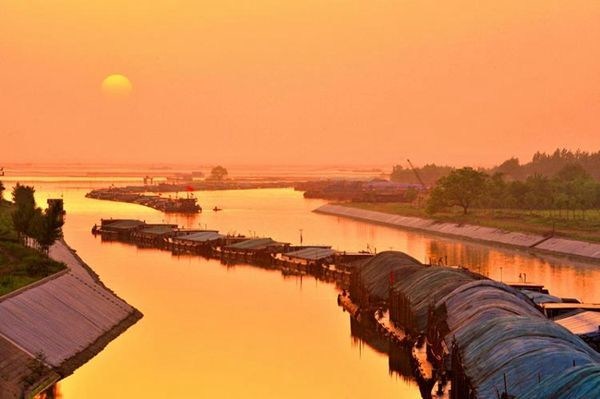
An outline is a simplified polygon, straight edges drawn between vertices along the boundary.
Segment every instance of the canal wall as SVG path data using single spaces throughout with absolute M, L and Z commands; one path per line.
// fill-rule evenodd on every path
M 330 204 L 326 204 L 313 211 L 319 213 L 344 217 L 404 229 L 413 230 L 441 235 L 454 238 L 472 240 L 484 243 L 502 245 L 520 249 L 584 258 L 587 260 L 600 261 L 600 244 L 554 237 L 550 238 L 535 234 L 515 232 L 509 232 L 504 230 L 488 227 L 465 224 L 445 223 L 423 218 L 395 215 L 386 213 Z
M 10 361 L 3 365 L 8 369 L 21 370 L 6 380 L 0 378 L 0 391 L 4 391 L 3 386 L 10 387 L 11 391 L 20 390 L 19 397 L 35 386 L 41 388 L 70 374 L 98 353 L 111 341 L 142 317 L 141 313 L 109 290 L 74 251 L 61 241 L 54 244 L 50 249 L 50 257 L 67 265 L 68 270 L 37 284 L 33 284 L 16 293 L 0 297 L 0 344 L 0 352 L 4 347 L 4 354 L 11 354 Z M 39 370 L 34 373 L 30 372 L 36 363 Z

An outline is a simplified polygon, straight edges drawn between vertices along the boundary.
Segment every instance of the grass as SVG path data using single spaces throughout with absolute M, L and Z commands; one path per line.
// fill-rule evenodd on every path
M 462 209 L 451 210 L 432 215 L 427 214 L 424 208 L 402 203 L 362 203 L 348 202 L 340 205 L 406 216 L 412 216 L 431 219 L 441 222 L 446 222 L 462 224 L 470 224 L 496 228 L 508 231 L 526 232 L 542 235 L 549 235 L 554 231 L 555 236 L 585 241 L 600 242 L 600 211 L 596 210 L 569 212 L 564 211 L 559 214 L 557 211 L 541 210 L 535 211 L 511 209 L 471 209 L 467 215 L 462 215 Z
M 11 214 L 13 208 L 12 204 L 0 199 L 0 296 L 4 295 L 17 289 L 60 271 L 66 267 L 63 263 L 57 262 L 49 258 L 44 254 L 23 245 L 19 241 L 15 230 L 12 223 Z

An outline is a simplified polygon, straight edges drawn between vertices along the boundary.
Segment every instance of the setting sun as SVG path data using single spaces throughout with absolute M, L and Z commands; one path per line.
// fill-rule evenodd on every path
M 131 93 L 132 89 L 132 85 L 130 81 L 126 76 L 119 74 L 111 74 L 104 79 L 102 83 L 102 92 L 106 95 L 112 97 L 127 97 Z

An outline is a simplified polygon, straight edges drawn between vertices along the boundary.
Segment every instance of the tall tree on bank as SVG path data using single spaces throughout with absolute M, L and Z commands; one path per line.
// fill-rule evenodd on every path
M 62 201 L 50 203 L 48 208 L 44 210 L 36 206 L 34 195 L 35 191 L 33 187 L 29 186 L 25 186 L 17 183 L 12 193 L 15 209 L 12 214 L 13 224 L 21 240 L 24 241 L 29 237 L 35 239 L 41 248 L 46 254 L 50 246 L 58 239 L 62 237 L 62 227 L 64 223 L 64 211 L 62 207 Z
M 33 187 L 29 186 L 25 186 L 17 183 L 13 189 L 12 194 L 12 198 L 15 205 L 15 209 L 12 214 L 12 219 L 14 227 L 20 239 L 24 240 L 27 235 L 31 235 L 32 229 L 32 222 L 35 216 L 36 211 L 35 204 L 34 193 L 35 191 Z
M 432 191 L 427 204 L 427 211 L 430 213 L 435 213 L 442 209 L 457 206 L 463 208 L 463 214 L 466 215 L 470 207 L 476 202 L 481 199 L 485 192 L 487 179 L 489 177 L 484 173 L 469 167 L 454 170 L 448 175 L 438 180 L 438 183 Z
M 39 208 L 36 209 L 31 225 L 30 233 L 33 238 L 35 238 L 44 253 L 47 253 L 49 248 L 54 242 L 62 237 L 62 227 L 64 223 L 64 212 L 62 208 L 55 205 L 50 205 L 44 212 Z
M 2 181 L 0 181 L 0 204 L 3 200 L 3 194 L 5 190 L 5 187 Z

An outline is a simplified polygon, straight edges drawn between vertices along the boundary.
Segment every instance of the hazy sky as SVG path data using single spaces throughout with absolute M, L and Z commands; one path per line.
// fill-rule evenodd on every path
M 0 162 L 185 162 L 239 164 L 393 164 L 409 157 L 418 165 L 426 162 L 489 165 L 513 155 L 527 160 L 535 150 L 550 150 L 560 147 L 600 150 L 600 1 L 503 0 L 483 1 L 332 1 L 293 0 L 137 1 L 129 0 L 52 1 L 0 0 Z M 127 99 L 108 97 L 101 89 L 102 80 L 112 72 L 128 76 L 134 88 Z

